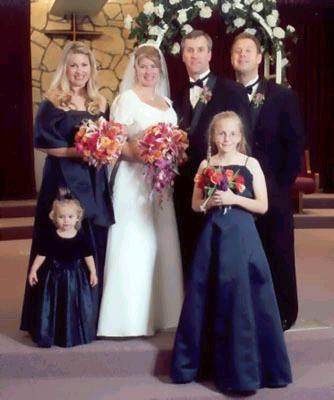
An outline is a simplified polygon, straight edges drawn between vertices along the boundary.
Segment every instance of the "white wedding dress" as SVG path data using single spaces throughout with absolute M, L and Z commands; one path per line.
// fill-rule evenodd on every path
M 172 197 L 164 199 L 161 207 L 155 196 L 150 196 L 151 186 L 144 177 L 144 167 L 143 163 L 121 160 L 115 179 L 113 203 L 116 223 L 109 228 L 102 299 L 98 324 L 98 336 L 122 337 L 129 336 L 153 335 L 156 330 L 175 327 L 178 321 L 183 299 L 183 287 L 181 261 L 176 221 Z M 165 111 L 153 107 L 141 101 L 133 90 L 127 90 L 116 98 L 111 109 L 112 118 L 125 125 L 131 139 L 141 137 L 146 128 L 159 122 L 177 123 L 176 114 L 168 99 L 169 108 Z

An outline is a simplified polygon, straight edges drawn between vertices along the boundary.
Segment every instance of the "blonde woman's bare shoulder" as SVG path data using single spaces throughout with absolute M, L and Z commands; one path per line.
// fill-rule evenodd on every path
M 101 94 L 99 96 L 99 103 L 100 109 L 103 113 L 104 112 L 106 111 L 108 106 L 108 102 L 106 98 L 106 97 Z

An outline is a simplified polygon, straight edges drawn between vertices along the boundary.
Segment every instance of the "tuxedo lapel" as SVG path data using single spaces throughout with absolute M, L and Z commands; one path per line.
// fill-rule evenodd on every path
M 251 122 L 251 131 L 254 132 L 258 119 L 259 115 L 261 111 L 267 96 L 267 88 L 268 84 L 266 79 L 262 78 L 259 84 L 256 92 L 249 105 L 250 106 Z M 258 105 L 257 106 L 256 101 L 257 97 L 261 99 Z
M 201 115 L 208 103 L 198 100 L 198 101 L 193 111 L 192 119 L 191 121 L 189 133 L 190 134 L 195 130 Z M 212 93 L 217 79 L 215 75 L 211 74 L 206 85 L 207 89 Z
M 192 118 L 193 111 L 192 108 L 190 101 L 189 88 L 186 88 L 184 91 L 181 108 L 182 116 L 180 119 L 179 124 L 180 128 L 188 132 L 189 132 Z

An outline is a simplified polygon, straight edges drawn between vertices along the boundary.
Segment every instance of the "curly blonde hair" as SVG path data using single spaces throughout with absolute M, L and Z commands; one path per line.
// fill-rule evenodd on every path
M 65 46 L 59 63 L 49 88 L 45 96 L 49 100 L 58 108 L 65 110 L 75 109 L 75 107 L 71 102 L 73 93 L 66 73 L 66 69 L 70 56 L 74 54 L 82 54 L 87 56 L 89 60 L 91 72 L 90 77 L 86 85 L 87 96 L 86 105 L 88 111 L 92 114 L 97 114 L 102 111 L 103 97 L 99 92 L 96 79 L 97 75 L 97 70 L 95 58 L 92 52 L 84 43 L 76 41 L 70 41 Z
M 82 220 L 84 215 L 84 211 L 80 203 L 71 193 L 69 189 L 65 188 L 59 188 L 59 192 L 56 199 L 53 201 L 52 208 L 49 214 L 49 217 L 56 226 L 57 226 L 56 220 L 57 216 L 58 209 L 59 207 L 70 206 L 76 208 L 78 221 L 75 226 L 76 230 L 80 229 Z

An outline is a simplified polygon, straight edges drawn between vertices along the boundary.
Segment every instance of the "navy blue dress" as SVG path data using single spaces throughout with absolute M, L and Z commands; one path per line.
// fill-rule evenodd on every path
M 209 211 L 199 238 L 193 259 L 183 307 L 176 335 L 172 359 L 171 376 L 175 383 L 183 383 L 206 378 L 212 378 L 219 391 L 254 391 L 262 387 L 283 387 L 292 381 L 290 366 L 283 335 L 277 303 L 275 297 L 269 266 L 256 229 L 253 215 L 244 209 L 233 207 L 225 213 L 223 209 L 214 208 Z M 227 167 L 244 176 L 246 189 L 241 195 L 252 198 L 252 175 L 246 166 L 232 165 Z
M 95 263 L 99 280 L 99 286 L 95 294 L 94 304 L 96 319 L 103 285 L 103 273 L 108 227 L 114 222 L 114 218 L 107 178 L 106 168 L 96 169 L 90 166 L 80 158 L 56 157 L 47 155 L 44 166 L 42 182 L 37 203 L 31 251 L 30 256 L 29 269 L 36 255 L 36 245 L 39 238 L 44 236 L 54 228 L 49 216 L 53 202 L 57 195 L 59 187 L 67 187 L 80 202 L 84 210 L 84 218 L 82 222 L 82 229 L 92 244 Z M 83 119 L 96 119 L 102 115 L 108 118 L 108 111 L 104 114 L 93 115 L 86 111 L 69 110 L 65 111 L 54 106 L 50 101 L 44 100 L 40 105 L 35 121 L 34 144 L 36 148 L 54 148 L 73 147 L 75 134 Z M 34 311 L 34 298 L 30 287 L 27 283 L 24 299 L 21 321 L 21 330 L 32 331 L 32 315 Z
M 95 318 L 93 302 L 93 294 L 96 288 L 91 288 L 89 282 L 89 272 L 84 258 L 93 255 L 91 244 L 82 232 L 78 232 L 74 238 L 61 238 L 54 229 L 50 234 L 39 239 L 37 245 L 38 254 L 45 256 L 45 260 L 37 273 L 38 277 L 38 284 L 32 288 L 34 299 L 34 310 L 30 332 L 33 340 L 41 347 L 49 347 L 53 345 L 64 347 L 70 347 L 91 342 L 95 337 Z

